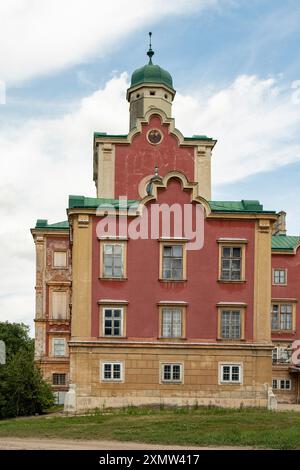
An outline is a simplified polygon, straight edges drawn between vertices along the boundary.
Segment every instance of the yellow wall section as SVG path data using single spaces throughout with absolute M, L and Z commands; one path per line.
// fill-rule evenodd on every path
M 263 342 L 271 342 L 270 310 L 271 302 L 271 225 L 270 220 L 259 219 L 256 223 L 255 246 L 255 257 L 254 280 L 254 341 Z
M 73 225 L 73 271 L 72 306 L 71 336 L 78 338 L 91 336 L 91 288 L 92 266 L 92 221 L 88 215 L 80 215 L 74 218 Z

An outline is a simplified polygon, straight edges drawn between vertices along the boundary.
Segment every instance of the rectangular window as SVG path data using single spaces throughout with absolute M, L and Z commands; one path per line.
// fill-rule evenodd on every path
M 291 349 L 290 349 L 286 347 L 275 347 L 272 352 L 272 360 L 273 364 L 286 364 L 291 362 Z
M 220 382 L 223 383 L 237 383 L 237 384 L 242 382 L 242 372 L 241 365 L 237 364 L 221 364 L 220 367 Z
M 104 362 L 106 363 L 102 363 L 102 380 L 105 381 L 122 381 L 123 373 L 123 366 L 121 362 Z
M 181 383 L 182 381 L 182 364 L 163 364 L 162 367 L 162 382 L 174 382 Z
M 276 285 L 286 285 L 287 283 L 287 274 L 286 269 L 273 269 L 273 284 Z
M 276 390 L 291 390 L 291 380 L 289 379 L 273 379 L 272 382 L 272 388 Z
M 290 380 L 283 379 L 279 380 L 279 388 L 282 390 L 291 390 L 291 380 Z
M 183 280 L 184 276 L 183 275 L 183 252 L 184 248 L 182 244 L 167 245 L 165 243 L 162 248 L 162 279 L 167 280 Z
M 122 243 L 102 243 L 102 271 L 101 276 L 105 278 L 111 278 L 120 279 L 125 277 L 125 268 L 124 270 L 125 262 L 125 255 L 124 257 L 125 249 L 125 245 Z
M 66 343 L 64 338 L 55 338 L 52 340 L 53 350 L 53 356 L 65 356 L 66 354 Z
M 123 336 L 123 308 L 113 308 L 109 307 L 103 309 L 103 336 Z
M 272 304 L 271 321 L 271 327 L 272 331 L 289 331 L 293 330 L 293 305 L 284 303 L 276 304 Z
M 68 295 L 66 291 L 54 291 L 52 292 L 51 293 L 51 303 L 52 303 L 51 307 L 52 309 L 51 314 L 51 318 L 54 319 L 66 319 L 68 318 L 68 314 L 67 303 Z
M 183 312 L 182 308 L 176 307 L 168 307 L 162 308 L 161 315 L 161 336 L 168 338 L 179 338 L 183 336 Z
M 241 311 L 237 310 L 221 310 L 221 339 L 241 339 L 242 336 Z
M 65 251 L 54 251 L 53 254 L 53 267 L 58 268 L 66 268 L 67 266 L 67 252 Z
M 54 373 L 52 376 L 52 384 L 55 385 L 66 385 L 66 374 L 58 373 Z
M 221 280 L 228 281 L 237 281 L 242 280 L 242 254 L 243 250 L 242 247 L 234 246 L 221 246 Z

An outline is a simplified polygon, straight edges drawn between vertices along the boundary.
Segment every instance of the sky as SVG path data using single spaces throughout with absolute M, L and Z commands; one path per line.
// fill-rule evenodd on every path
M 300 235 L 300 61 L 300 0 L 171 0 L 163 2 L 156 0 L 141 0 L 101 2 L 97 0 L 73 0 L 72 4 L 67 0 L 3 0 L 0 4 L 0 235 L 1 246 L 0 271 L 0 321 L 22 321 L 32 327 L 34 315 L 35 249 L 29 229 L 34 226 L 37 218 L 47 219 L 52 223 L 66 219 L 66 209 L 69 193 L 96 197 L 92 174 L 92 132 L 127 133 L 129 121 L 126 93 L 132 72 L 147 62 L 148 30 L 153 32 L 154 62 L 171 72 L 177 92 L 173 106 L 176 127 L 185 135 L 205 134 L 218 140 L 213 156 L 213 200 L 259 199 L 266 209 L 287 211 L 288 233 Z

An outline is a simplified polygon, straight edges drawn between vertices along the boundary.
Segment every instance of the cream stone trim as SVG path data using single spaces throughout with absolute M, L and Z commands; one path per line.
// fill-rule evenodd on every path
M 177 361 L 174 360 L 170 361 L 160 361 L 159 364 L 159 384 L 164 385 L 169 385 L 167 384 L 176 385 L 184 385 L 184 362 L 182 361 Z M 164 380 L 163 378 L 163 374 L 164 366 L 167 365 L 180 365 L 180 380 L 176 381 L 172 380 Z
M 271 235 L 272 237 L 271 223 L 272 217 L 268 218 L 267 220 L 261 219 L 257 220 L 255 227 L 254 270 L 254 302 L 253 306 L 254 310 L 253 325 L 253 340 L 259 342 L 264 342 L 269 343 L 271 339 L 271 325 L 270 316 L 271 294 L 271 278 L 272 274 L 271 257 Z
M 286 268 L 282 268 L 278 267 L 280 268 L 272 268 L 272 286 L 281 287 L 286 287 L 288 283 L 288 269 Z M 285 283 L 276 283 L 274 282 L 275 278 L 275 271 L 285 271 Z
M 195 349 L 224 350 L 228 351 L 229 346 L 227 342 L 206 342 L 208 341 L 198 342 L 193 341 L 182 342 L 166 341 L 162 342 L 158 340 L 149 341 L 147 340 L 142 341 L 140 340 L 129 340 L 125 339 L 117 341 L 105 341 L 76 339 L 72 338 L 69 342 L 69 347 L 76 348 L 102 347 L 115 348 L 116 345 L 126 348 L 130 347 L 134 350 L 141 347 L 150 349 L 157 348 L 167 349 L 173 347 L 176 349 L 183 349 L 185 348 L 189 350 Z M 236 342 L 238 343 L 230 342 L 230 349 L 238 351 L 252 350 L 259 351 L 265 351 L 269 352 L 273 350 L 274 347 L 271 341 L 268 343 L 246 343 Z
M 115 194 L 115 145 L 109 142 L 105 142 L 98 146 L 97 152 L 98 158 L 97 183 L 97 198 L 114 198 Z
M 298 299 L 289 299 L 279 298 L 281 299 L 272 298 L 271 307 L 272 305 L 271 314 L 272 316 L 273 306 L 274 304 L 281 305 L 286 304 L 284 305 L 288 304 L 292 305 L 292 328 L 288 330 L 279 329 L 271 330 L 272 334 L 281 333 L 285 333 L 289 332 L 291 333 L 296 331 L 296 306 L 298 302 Z M 270 324 L 271 322 L 271 317 L 270 319 Z M 279 314 L 281 314 L 280 312 L 279 310 Z
M 142 209 L 144 205 L 145 205 L 150 201 L 157 200 L 157 192 L 158 188 L 167 188 L 168 183 L 170 179 L 175 178 L 181 180 L 182 190 L 186 189 L 191 191 L 191 202 L 198 202 L 204 207 L 206 215 L 209 215 L 211 211 L 210 206 L 207 200 L 202 197 L 198 195 L 198 187 L 197 183 L 189 182 L 184 174 L 178 171 L 174 171 L 168 172 L 162 179 L 161 183 L 153 181 L 153 194 L 145 196 L 140 202 L 139 209 L 140 213 L 142 213 Z
M 194 152 L 194 179 L 198 184 L 198 195 L 201 196 L 207 200 L 211 200 L 211 155 L 212 149 L 204 145 L 196 145 Z
M 238 244 L 247 244 L 248 242 L 248 240 L 247 239 L 237 238 L 219 238 L 218 240 L 217 238 L 217 243 L 227 244 L 234 245 L 237 243 Z
M 99 310 L 99 337 L 114 340 L 114 338 L 119 338 L 126 337 L 126 323 L 127 312 L 126 305 L 122 303 L 123 304 L 117 303 L 104 303 L 106 304 L 101 304 Z M 105 335 L 105 326 L 104 324 L 105 320 L 104 311 L 107 309 L 117 309 L 121 310 L 121 334 L 119 335 L 115 335 L 108 336 L 110 335 Z
M 73 245 L 72 268 L 72 311 L 71 336 L 77 338 L 91 337 L 91 309 L 92 279 L 92 221 L 90 217 L 84 228 L 82 228 L 77 216 L 73 216 Z
M 187 258 L 186 241 L 184 241 L 176 239 L 171 239 L 168 241 L 160 241 L 159 239 L 159 280 L 165 282 L 183 282 L 187 280 Z M 175 280 L 171 279 L 165 279 L 163 276 L 163 250 L 165 246 L 169 246 L 172 245 L 181 245 L 182 247 L 182 279 Z
M 219 245 L 219 255 L 218 278 L 218 282 L 223 283 L 231 283 L 235 284 L 236 283 L 245 282 L 246 280 L 246 242 L 244 241 L 240 242 L 240 241 L 237 242 L 229 240 L 223 241 L 222 242 L 219 238 L 217 241 Z M 226 280 L 222 279 L 222 250 L 226 245 L 226 247 L 241 248 L 241 278 L 238 280 Z
M 162 110 L 155 107 L 151 107 L 145 114 L 144 118 L 137 118 L 136 123 L 136 127 L 131 130 L 128 135 L 127 139 L 123 138 L 121 139 L 103 136 L 95 137 L 95 143 L 97 146 L 105 142 L 115 144 L 115 143 L 127 145 L 132 143 L 132 140 L 135 135 L 142 133 L 142 126 L 149 123 L 150 119 L 152 115 L 158 115 L 161 119 L 163 124 L 167 124 L 169 127 L 169 134 L 176 136 L 178 140 L 179 146 L 194 147 L 198 145 L 202 146 L 204 145 L 209 148 L 213 149 L 217 141 L 215 140 L 204 140 L 202 139 L 190 141 L 185 141 L 183 135 L 175 126 L 175 118 L 169 118 L 166 113 Z M 277 217 L 274 218 L 277 220 Z
M 100 242 L 100 263 L 99 278 L 102 280 L 118 280 L 122 281 L 127 279 L 127 240 L 121 239 L 113 239 L 105 240 L 101 239 Z M 121 245 L 122 247 L 122 252 L 123 272 L 123 276 L 121 277 L 117 277 L 109 276 L 111 277 L 104 276 L 104 247 L 106 244 L 109 245 Z

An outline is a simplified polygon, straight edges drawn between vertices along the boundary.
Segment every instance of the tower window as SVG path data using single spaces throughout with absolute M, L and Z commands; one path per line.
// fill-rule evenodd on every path
M 140 94 L 138 94 L 137 93 L 136 98 L 139 98 L 140 96 Z
M 155 91 L 150 91 L 150 95 L 153 96 L 155 95 Z
M 166 93 L 164 96 L 165 99 L 168 99 L 168 95 Z

